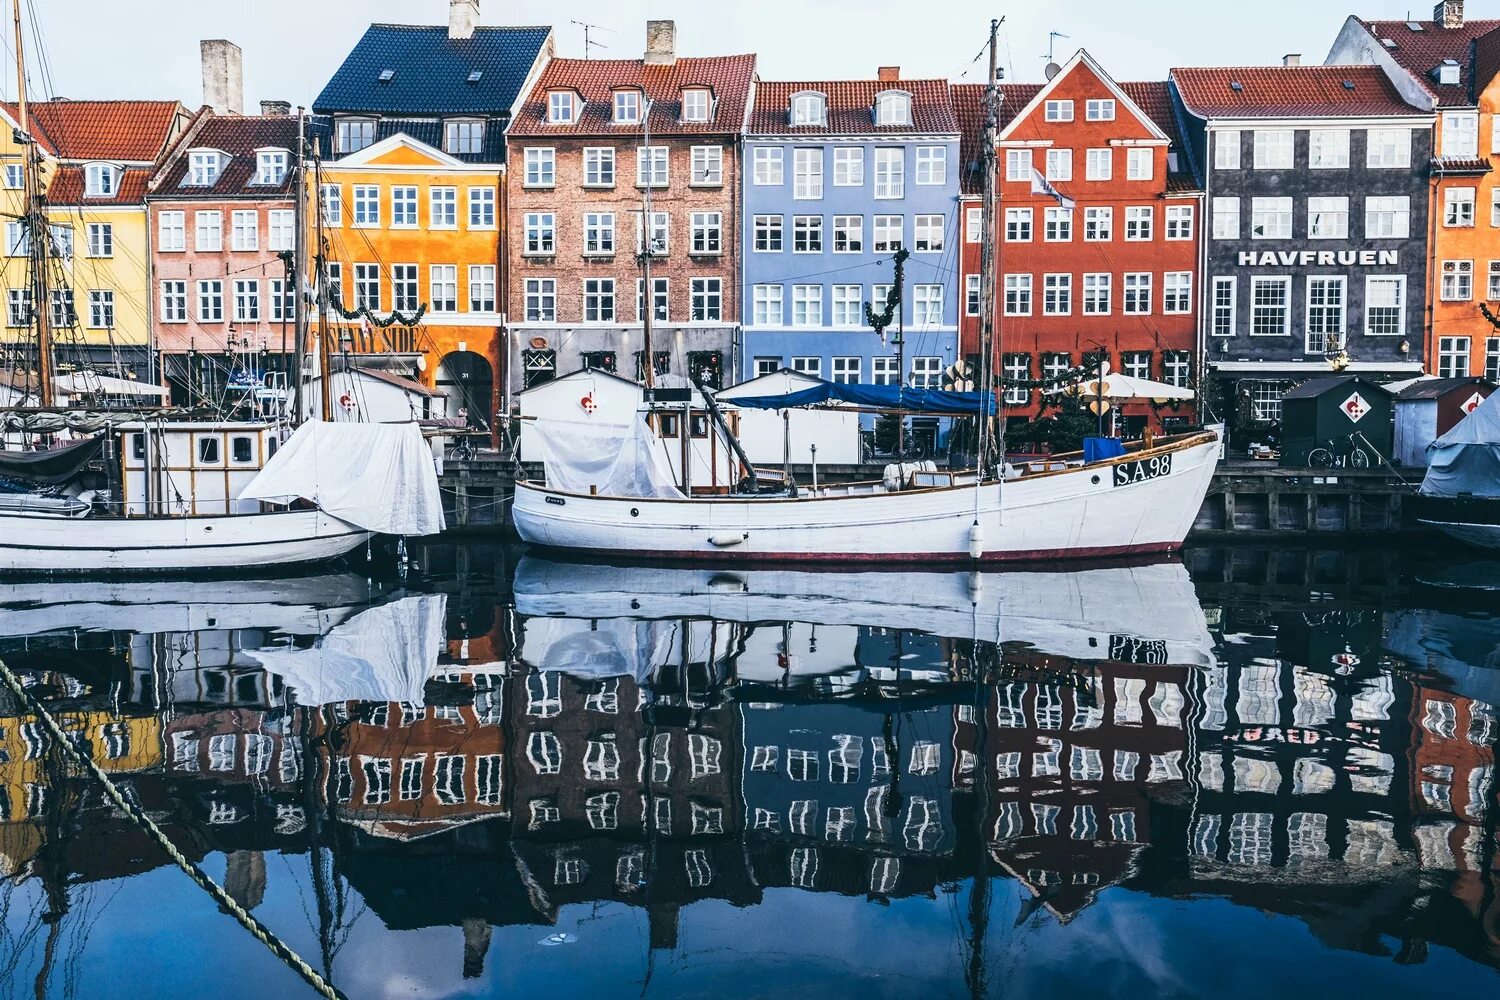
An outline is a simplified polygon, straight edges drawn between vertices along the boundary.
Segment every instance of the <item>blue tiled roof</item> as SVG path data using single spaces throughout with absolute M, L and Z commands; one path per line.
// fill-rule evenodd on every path
M 316 99 L 313 109 L 319 113 L 358 113 L 399 115 L 442 114 L 500 115 L 509 112 L 551 30 L 547 27 L 477 27 L 471 39 L 449 39 L 446 27 L 372 24 Z M 389 81 L 379 79 L 385 71 L 394 71 Z M 477 70 L 481 75 L 477 82 L 468 80 Z

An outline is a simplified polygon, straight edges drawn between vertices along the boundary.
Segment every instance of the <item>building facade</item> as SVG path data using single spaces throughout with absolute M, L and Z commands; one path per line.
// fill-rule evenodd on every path
M 1176 69 L 1171 82 L 1185 120 L 1194 159 L 1206 178 L 1202 333 L 1209 379 L 1208 403 L 1236 429 L 1252 429 L 1280 420 L 1280 397 L 1293 381 L 1342 370 L 1393 378 L 1420 375 L 1427 310 L 1428 180 L 1433 114 L 1410 104 L 1381 68 L 1364 66 L 1319 67 L 1288 65 L 1250 68 Z
M 945 368 L 957 360 L 959 260 L 964 236 L 959 208 L 960 132 L 947 83 L 939 80 L 901 80 L 897 67 L 886 67 L 877 81 L 759 82 L 745 145 L 744 225 L 741 248 L 745 277 L 743 378 L 757 377 L 785 367 L 838 382 L 942 387 Z M 867 322 L 866 305 L 882 313 L 895 280 L 895 253 L 907 249 L 901 309 L 881 336 Z
M 509 188 L 509 265 L 511 390 L 529 387 L 586 365 L 638 380 L 644 379 L 645 253 L 650 255 L 651 350 L 656 373 L 698 378 L 713 386 L 723 384 L 735 356 L 740 281 L 735 250 L 739 239 L 739 146 L 754 75 L 754 55 L 678 59 L 673 22 L 648 22 L 646 56 L 639 60 L 553 60 L 522 106 L 507 135 L 514 172 Z

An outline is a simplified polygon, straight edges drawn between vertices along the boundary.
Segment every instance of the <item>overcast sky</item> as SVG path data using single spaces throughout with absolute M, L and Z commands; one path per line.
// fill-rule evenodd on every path
M 641 55 L 646 18 L 675 18 L 679 53 L 701 55 L 756 52 L 764 80 L 870 77 L 878 65 L 899 64 L 905 75 L 983 81 L 982 63 L 975 64 L 991 16 L 1006 14 L 999 54 L 1010 81 L 1040 81 L 1052 30 L 1069 36 L 1055 42 L 1058 62 L 1085 46 L 1120 80 L 1162 78 L 1172 65 L 1272 64 L 1291 51 L 1320 63 L 1350 10 L 1337 0 L 1052 0 L 1003 3 L 974 0 L 777 0 L 694 2 L 685 0 L 481 0 L 484 24 L 554 24 L 562 56 L 583 56 L 583 30 L 572 19 L 612 29 L 594 34 L 609 47 L 594 54 L 627 59 Z M 274 98 L 309 104 L 370 21 L 446 24 L 446 0 L 28 0 L 40 22 L 43 59 L 27 59 L 33 93 L 76 98 L 179 98 L 194 107 L 201 102 L 198 39 L 224 37 L 243 47 L 247 103 Z M 1431 17 L 1432 0 L 1362 0 L 1356 11 L 1367 18 Z M 1469 17 L 1500 17 L 1500 0 L 1469 0 Z M 13 63 L 8 57 L 0 88 L 8 99 L 15 92 Z M 11 49 L 8 8 L 3 33 Z M 37 47 L 28 30 L 28 52 Z

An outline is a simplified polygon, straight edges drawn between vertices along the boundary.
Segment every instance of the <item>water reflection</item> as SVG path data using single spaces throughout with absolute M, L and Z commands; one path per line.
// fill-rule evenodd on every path
M 432 996 L 461 992 L 466 978 L 514 984 L 548 965 L 539 941 L 575 942 L 586 921 L 642 915 L 644 958 L 625 936 L 593 948 L 604 991 L 638 993 L 660 954 L 714 953 L 739 975 L 758 977 L 758 942 L 797 899 L 823 920 L 849 920 L 845 905 L 889 907 L 889 919 L 957 942 L 964 959 L 937 979 L 939 992 L 985 993 L 987 962 L 1067 973 L 1064 952 L 991 929 L 1054 927 L 1064 940 L 1087 915 L 1127 899 L 1226 900 L 1248 912 L 1288 915 L 1313 931 L 1302 958 L 1385 956 L 1411 967 L 1439 949 L 1473 965 L 1443 965 L 1448 977 L 1500 966 L 1493 775 L 1500 634 L 1494 616 L 1387 557 L 1234 551 L 1194 553 L 1190 562 L 1009 573 L 838 573 L 594 565 L 459 548 L 428 553 L 432 583 L 399 589 L 339 574 L 245 584 L 21 585 L 0 589 L 0 659 L 187 855 L 212 862 L 228 890 L 340 983 L 378 970 L 419 976 Z M 168 863 L 125 814 L 115 811 L 12 696 L 0 696 L 0 872 L 7 877 L 0 992 L 13 993 L 39 973 L 44 995 L 92 995 L 88 971 L 61 970 L 57 941 L 75 940 L 83 958 L 130 920 L 86 905 L 89 886 L 128 883 Z M 199 926 L 237 969 L 263 969 L 271 957 L 227 921 Z M 453 927 L 461 947 L 402 958 L 397 933 Z M 714 926 L 721 905 L 736 908 L 738 935 L 709 945 L 686 929 Z M 809 961 L 797 981 L 837 991 L 841 980 Z M 943 948 L 913 949 L 902 964 L 948 968 Z M 164 901 L 162 920 L 197 906 L 190 887 Z M 11 893 L 30 891 L 35 906 L 10 908 Z M 685 966 L 663 989 L 691 989 Z M 1211 968 L 1186 991 L 1214 989 Z

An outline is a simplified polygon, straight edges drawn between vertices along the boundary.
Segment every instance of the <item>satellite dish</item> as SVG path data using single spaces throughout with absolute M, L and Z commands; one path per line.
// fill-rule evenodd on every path
M 1061 66 L 1054 62 L 1048 62 L 1044 69 L 1044 73 L 1046 80 L 1051 81 L 1061 72 Z

